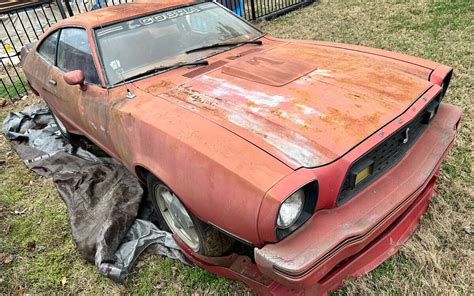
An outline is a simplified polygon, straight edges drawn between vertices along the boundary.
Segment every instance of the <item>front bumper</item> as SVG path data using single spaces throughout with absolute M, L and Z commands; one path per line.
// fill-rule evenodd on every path
M 434 193 L 434 184 L 442 161 L 454 140 L 462 112 L 460 108 L 445 104 L 441 104 L 437 115 L 423 134 L 399 163 L 365 189 L 343 205 L 332 209 L 320 210 L 300 228 L 287 238 L 275 244 L 269 244 L 260 249 L 255 249 L 255 262 L 263 275 L 287 286 L 296 288 L 326 290 L 335 288 L 349 275 L 356 276 L 371 270 L 398 250 L 398 246 L 404 242 L 415 228 L 420 217 L 426 209 L 430 198 Z

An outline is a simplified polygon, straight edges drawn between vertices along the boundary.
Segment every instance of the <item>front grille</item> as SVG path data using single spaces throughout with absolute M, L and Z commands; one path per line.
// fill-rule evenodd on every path
M 436 114 L 440 101 L 440 95 L 438 95 L 412 120 L 376 146 L 352 164 L 347 172 L 336 203 L 340 204 L 348 200 L 400 161 L 400 160 L 414 144 L 429 124 L 432 118 L 431 113 Z M 372 173 L 356 184 L 355 183 L 355 174 L 361 169 L 370 165 Z M 408 138 L 407 136 L 407 129 L 409 129 Z

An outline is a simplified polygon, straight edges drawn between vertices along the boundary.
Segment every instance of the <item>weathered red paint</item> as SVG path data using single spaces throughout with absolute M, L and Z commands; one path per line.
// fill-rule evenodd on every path
M 434 62 L 387 51 L 330 42 L 283 40 L 266 35 L 262 38 L 263 46 L 245 45 L 211 56 L 207 67 L 185 67 L 112 88 L 106 88 L 104 78 L 99 70 L 102 85 L 86 84 L 87 90 L 66 83 L 60 70 L 49 64 L 35 52 L 42 38 L 23 59 L 23 67 L 30 84 L 46 101 L 71 132 L 85 135 L 140 177 L 139 172 L 145 170 L 155 175 L 168 185 L 196 216 L 256 246 L 256 267 L 247 262 L 217 259 L 211 263 L 188 252 L 202 266 L 231 277 L 241 279 L 262 291 L 284 292 L 284 288 L 277 281 L 296 288 L 321 289 L 332 288 L 346 276 L 369 270 L 384 260 L 395 249 L 387 245 L 387 237 L 404 240 L 425 208 L 434 186 L 433 178 L 448 146 L 454 138 L 453 126 L 459 122 L 460 111 L 453 107 L 443 106 L 431 125 L 401 162 L 342 206 L 336 207 L 336 198 L 348 168 L 358 158 L 416 116 L 425 105 L 441 91 L 441 85 L 452 69 Z M 275 236 L 275 220 L 281 202 L 303 185 L 318 179 L 319 191 L 315 214 L 304 225 L 279 243 Z M 122 18 L 171 7 L 178 3 L 129 4 L 103 9 L 64 20 L 51 28 L 44 36 L 62 27 L 84 27 L 89 35 L 90 43 L 94 45 L 92 27 Z M 348 239 L 363 234 L 357 243 L 340 245 Z M 95 65 L 101 70 L 96 47 L 92 46 Z M 333 270 L 336 265 L 348 258 L 353 262 Z M 127 98 L 127 88 L 136 96 L 132 99 Z M 57 80 L 57 87 L 47 83 L 50 79 Z M 258 287 L 261 276 L 267 283 Z M 431 153 L 422 153 L 423 149 L 430 149 Z
M 312 45 L 303 45 L 296 42 L 276 41 L 268 41 L 256 52 L 242 56 L 247 48 L 233 50 L 219 56 L 219 61 L 240 54 L 241 56 L 222 67 L 203 74 L 191 80 L 184 80 L 166 87 L 156 87 L 156 80 L 144 80 L 134 83 L 138 88 L 156 96 L 160 96 L 179 103 L 184 102 L 191 108 L 250 141 L 294 168 L 321 166 L 337 159 L 368 136 L 402 113 L 427 90 L 433 86 L 429 81 L 386 66 L 381 62 L 368 60 L 366 54 Z M 287 76 L 280 69 L 288 69 L 292 72 Z M 289 58 L 294 50 L 299 56 Z M 169 81 L 166 74 L 159 78 Z
M 409 237 L 416 227 L 421 216 L 427 209 L 430 199 L 435 193 L 435 184 L 442 161 L 453 143 L 460 118 L 462 112 L 460 108 L 442 104 L 437 117 L 402 162 L 394 168 L 385 176 L 358 195 L 360 202 L 354 201 L 349 202 L 340 207 L 318 212 L 301 228 L 295 234 L 276 244 L 269 244 L 260 249 L 255 249 L 255 264 L 244 256 L 229 258 L 225 264 L 218 264 L 210 258 L 203 258 L 189 252 L 188 258 L 199 266 L 221 275 L 245 282 L 261 295 L 321 295 L 335 289 L 349 276 L 359 276 L 372 270 L 389 257 L 397 252 L 399 248 Z
M 70 85 L 79 85 L 82 91 L 88 90 L 86 89 L 88 88 L 84 85 L 84 81 L 85 79 L 84 74 L 82 70 L 73 70 L 75 71 L 71 71 L 64 74 L 63 78 L 66 83 Z

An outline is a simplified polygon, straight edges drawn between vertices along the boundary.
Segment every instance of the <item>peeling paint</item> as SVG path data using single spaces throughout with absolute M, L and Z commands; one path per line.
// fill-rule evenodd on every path
M 219 99 L 201 93 L 186 86 L 182 86 L 177 89 L 178 93 L 182 93 L 186 94 L 186 97 L 187 101 L 194 104 L 207 109 L 215 110 L 216 108 L 217 102 Z
M 245 113 L 233 113 L 228 116 L 229 121 L 241 127 L 260 135 L 269 143 L 278 149 L 286 155 L 304 166 L 317 166 L 320 162 L 320 156 L 314 148 L 307 144 L 307 139 L 297 133 L 291 132 L 291 138 L 285 138 L 283 133 L 273 131 L 273 132 L 263 125 L 262 122 L 255 119 Z
M 284 110 L 279 109 L 277 110 L 266 110 L 270 113 L 281 118 L 289 118 L 289 116 L 288 112 Z
M 304 114 L 309 115 L 317 115 L 321 114 L 321 112 L 314 109 L 308 106 L 296 103 L 294 105 L 302 110 Z
M 207 117 L 258 146 L 269 153 L 286 161 L 312 167 L 330 162 L 339 157 L 400 114 L 424 92 L 430 87 L 430 83 L 364 58 L 358 54 L 350 52 L 341 53 L 339 50 L 306 45 L 294 44 L 291 48 L 287 46 L 276 47 L 267 51 L 253 53 L 231 62 L 227 61 L 224 67 L 214 69 L 189 79 L 178 72 L 160 75 L 155 78 L 133 83 L 147 92 L 170 99 L 183 107 Z M 296 63 L 278 63 L 262 70 L 254 61 L 258 61 L 267 65 L 269 61 L 281 60 L 281 56 L 288 56 L 288 51 L 297 52 Z M 291 79 L 284 79 L 272 72 L 292 73 Z M 248 61 L 252 61 L 251 68 L 244 68 Z M 255 75 L 265 75 L 261 80 Z
M 330 70 L 320 69 L 316 69 L 316 70 L 304 76 L 297 80 L 296 81 L 297 84 L 304 84 L 308 83 L 312 81 L 314 77 L 320 76 L 327 77 L 332 77 L 331 71 Z
M 300 125 L 307 127 L 308 125 L 304 120 L 297 118 L 293 120 L 295 121 L 294 122 Z
M 213 77 L 205 75 L 201 79 L 208 83 L 212 83 L 215 87 L 212 91 L 212 95 L 218 97 L 230 94 L 238 96 L 246 99 L 257 105 L 272 107 L 277 107 L 280 103 L 290 100 L 280 95 L 270 95 L 263 92 L 252 90 L 248 90 L 237 85 L 233 84 L 226 80 Z
M 259 113 L 259 111 L 260 111 L 264 108 L 256 107 L 249 107 L 250 110 L 254 113 Z

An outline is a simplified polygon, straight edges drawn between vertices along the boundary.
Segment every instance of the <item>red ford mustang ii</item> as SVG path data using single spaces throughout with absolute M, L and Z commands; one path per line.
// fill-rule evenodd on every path
M 64 136 L 84 135 L 124 165 L 147 185 L 163 227 L 171 231 L 193 261 L 217 273 L 246 281 L 259 291 L 281 292 L 290 287 L 311 292 L 333 289 L 348 275 L 357 275 L 372 269 L 396 251 L 413 230 L 434 192 L 434 184 L 442 161 L 454 139 L 461 115 L 460 108 L 442 103 L 452 74 L 452 68 L 434 62 L 381 50 L 337 43 L 278 39 L 264 33 L 216 3 L 125 4 L 79 15 L 59 22 L 35 44 L 22 50 L 22 62 L 30 87 L 47 101 Z

